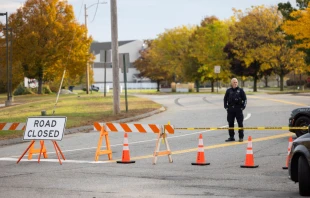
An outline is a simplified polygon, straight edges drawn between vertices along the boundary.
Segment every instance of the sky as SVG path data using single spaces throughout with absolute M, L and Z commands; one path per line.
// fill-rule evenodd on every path
M 183 25 L 199 25 L 202 19 L 208 16 L 215 16 L 222 20 L 230 18 L 233 14 L 232 8 L 244 10 L 252 6 L 261 5 L 269 6 L 276 5 L 281 2 L 283 3 L 290 2 L 294 7 L 296 4 L 296 0 L 117 0 L 118 24 L 118 41 L 131 40 L 136 40 L 153 39 L 163 32 L 167 29 L 171 29 Z M 110 0 L 67 0 L 73 6 L 76 18 L 79 23 L 84 24 L 85 20 L 84 5 L 86 5 L 88 17 L 87 20 L 88 33 L 92 36 L 95 41 L 102 42 L 111 42 L 111 36 Z M 10 14 L 16 12 L 17 8 L 21 7 L 26 0 L 0 0 L 0 13 L 7 12 Z M 0 21 L 5 22 L 5 17 L 0 15 Z M 106 2 L 106 4 L 98 4 L 98 2 Z

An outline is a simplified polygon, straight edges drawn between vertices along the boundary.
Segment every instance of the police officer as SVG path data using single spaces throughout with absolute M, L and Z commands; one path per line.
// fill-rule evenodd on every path
M 239 127 L 243 127 L 243 111 L 246 107 L 247 101 L 246 95 L 242 88 L 238 88 L 238 81 L 236 78 L 232 78 L 231 83 L 231 88 L 227 89 L 224 98 L 224 107 L 227 111 L 227 119 L 230 128 L 233 128 L 235 119 L 237 120 L 238 126 Z M 229 129 L 229 137 L 226 141 L 226 142 L 235 141 L 234 137 L 235 133 L 233 129 Z M 239 130 L 239 142 L 243 142 L 244 132 L 243 130 Z

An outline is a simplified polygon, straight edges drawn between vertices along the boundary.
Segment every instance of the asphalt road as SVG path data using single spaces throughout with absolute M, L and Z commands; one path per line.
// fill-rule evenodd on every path
M 298 185 L 289 180 L 287 170 L 282 170 L 287 156 L 288 137 L 295 135 L 283 130 L 251 130 L 245 131 L 245 140 L 250 134 L 253 139 L 253 147 L 255 164 L 260 166 L 255 169 L 243 169 L 239 166 L 244 164 L 247 142 L 224 143 L 224 140 L 228 138 L 228 130 L 212 130 L 197 131 L 178 130 L 172 135 L 167 135 L 172 152 L 173 163 L 169 163 L 167 156 L 159 157 L 156 165 L 152 165 L 152 154 L 154 150 L 157 136 L 152 133 L 129 133 L 129 144 L 131 159 L 137 162 L 133 164 L 118 164 L 113 161 L 108 161 L 106 155 L 100 156 L 99 161 L 95 163 L 94 158 L 99 136 L 99 132 L 79 133 L 67 135 L 58 143 L 65 156 L 66 160 L 60 166 L 51 142 L 46 142 L 48 154 L 48 159 L 41 159 L 40 163 L 36 162 L 38 155 L 34 155 L 33 160 L 28 161 L 26 155 L 19 164 L 15 164 L 19 157 L 28 146 L 29 142 L 8 146 L 0 147 L 0 197 L 122 197 L 282 197 L 299 197 Z M 143 119 L 135 123 L 152 124 L 165 124 L 169 122 L 176 127 L 180 128 L 199 127 L 227 127 L 226 112 L 223 107 L 223 95 L 217 94 L 181 94 L 179 95 L 139 95 L 151 99 L 167 107 L 166 111 Z M 271 126 L 287 126 L 291 110 L 298 107 L 309 105 L 309 96 L 282 94 L 284 95 L 248 95 L 248 105 L 244 112 L 245 120 L 244 127 Z M 110 140 L 113 152 L 113 160 L 118 160 L 122 157 L 123 132 L 110 133 Z M 198 139 L 199 134 L 203 135 L 205 158 L 212 165 L 206 166 L 192 166 L 191 162 L 196 162 Z M 163 143 L 160 148 L 164 149 Z

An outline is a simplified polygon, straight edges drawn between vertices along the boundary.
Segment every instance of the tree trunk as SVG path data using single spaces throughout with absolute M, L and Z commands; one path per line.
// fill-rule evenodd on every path
M 280 91 L 284 91 L 284 81 L 283 83 L 284 79 L 284 75 L 282 73 L 278 76 L 280 76 Z
M 160 80 L 157 80 L 157 92 L 161 91 L 160 90 Z
M 268 87 L 268 76 L 266 76 L 268 75 L 264 76 L 265 80 L 265 87 Z
M 253 92 L 257 92 L 257 82 L 258 78 L 255 74 L 254 79 L 254 81 Z
M 39 68 L 38 83 L 38 94 L 42 94 L 43 82 L 43 69 L 41 65 Z
M 195 81 L 196 87 L 196 92 L 199 92 L 199 86 L 200 84 L 198 80 Z
M 211 92 L 214 92 L 214 80 L 212 78 L 211 83 Z

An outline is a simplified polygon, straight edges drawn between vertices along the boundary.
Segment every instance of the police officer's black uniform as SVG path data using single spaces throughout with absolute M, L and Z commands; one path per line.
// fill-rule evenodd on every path
M 235 88 L 231 88 L 227 89 L 224 98 L 224 107 L 227 111 L 227 120 L 229 124 L 229 127 L 234 127 L 234 123 L 235 119 L 236 118 L 238 125 L 238 127 L 243 127 L 243 119 L 244 119 L 243 115 L 243 111 L 246 107 L 247 100 L 246 95 L 242 88 L 237 87 Z M 232 129 L 230 130 L 229 131 L 229 135 L 230 137 L 225 141 L 235 141 L 234 137 L 235 133 L 233 129 Z M 244 134 L 243 130 L 239 130 L 239 141 L 243 141 Z

